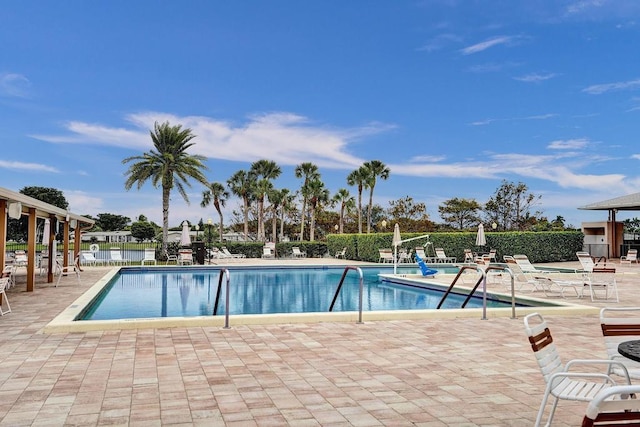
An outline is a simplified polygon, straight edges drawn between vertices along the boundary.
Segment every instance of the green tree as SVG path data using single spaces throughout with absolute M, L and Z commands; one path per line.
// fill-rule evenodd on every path
M 203 172 L 207 167 L 203 162 L 207 159 L 203 156 L 189 154 L 188 150 L 195 144 L 191 142 L 195 136 L 189 128 L 182 129 L 181 125 L 171 126 L 168 121 L 161 124 L 155 122 L 154 129 L 150 134 L 154 148 L 142 155 L 125 158 L 123 164 L 132 163 L 126 173 L 125 189 L 130 190 L 135 183 L 139 190 L 149 179 L 155 188 L 161 187 L 162 191 L 162 211 L 163 217 L 162 232 L 162 253 L 166 255 L 167 249 L 170 196 L 174 187 L 188 204 L 189 200 L 185 187 L 190 187 L 189 177 L 205 185 L 209 184 Z
M 255 162 L 251 165 L 251 171 L 256 177 L 256 194 L 258 205 L 258 240 L 265 241 L 266 237 L 264 222 L 264 201 L 267 194 L 273 190 L 273 184 L 271 181 L 279 177 L 281 173 L 281 168 L 273 161 L 263 159 Z
M 484 208 L 485 213 L 490 222 L 496 222 L 500 230 L 517 230 L 524 231 L 532 222 L 532 218 L 541 216 L 540 212 L 536 212 L 532 215 L 531 210 L 533 206 L 541 197 L 528 192 L 528 187 L 523 183 L 516 184 L 503 180 L 501 185 L 487 202 Z
M 31 186 L 27 186 L 19 190 L 20 193 L 52 205 L 64 210 L 68 209 L 69 204 L 64 195 L 63 192 L 57 189 L 48 187 Z
M 389 207 L 386 212 L 392 223 L 398 223 L 402 232 L 415 232 L 426 231 L 431 222 L 427 213 L 426 204 L 424 203 L 416 203 L 413 198 L 409 196 L 404 196 L 406 197 L 395 200 L 389 201 Z
M 482 208 L 480 204 L 474 199 L 456 198 L 445 200 L 438 208 L 438 212 L 445 223 L 450 225 L 454 228 L 462 230 L 468 229 L 478 225 L 481 221 L 479 214 L 479 212 Z
M 248 241 L 249 210 L 251 201 L 254 193 L 255 181 L 254 177 L 247 170 L 239 170 L 227 180 L 227 184 L 233 194 L 241 198 L 243 202 L 243 211 L 242 209 L 244 226 L 244 240 Z
M 137 221 L 132 223 L 131 228 L 131 235 L 139 241 L 152 240 L 156 234 L 156 228 L 150 223 L 146 221 Z
M 345 216 L 349 211 L 355 207 L 355 199 L 346 188 L 340 188 L 336 193 L 331 200 L 333 205 L 340 205 L 339 216 L 339 233 L 343 235 L 344 229 L 344 222 Z
M 358 198 L 357 205 L 358 231 L 358 233 L 362 234 L 362 193 L 365 185 L 369 176 L 369 172 L 363 165 L 361 167 L 351 172 L 347 177 L 347 181 L 348 185 L 357 187 Z
M 320 178 L 320 174 L 318 168 L 314 163 L 306 162 L 295 167 L 295 176 L 298 178 L 303 178 L 303 183 L 300 191 L 303 198 L 303 202 L 301 212 L 302 213 L 300 233 L 300 239 L 303 240 L 304 236 L 305 220 L 307 212 L 308 196 L 308 188 L 309 182 Z
M 224 185 L 218 182 L 211 182 L 208 187 L 208 189 L 202 192 L 202 200 L 200 205 L 204 208 L 209 206 L 212 202 L 219 216 L 219 239 L 221 243 L 223 240 L 223 213 L 221 208 L 225 206 L 230 194 Z M 200 228 L 204 224 L 199 224 Z M 199 222 L 202 223 L 202 218 Z
M 369 197 L 368 210 L 367 233 L 370 233 L 371 229 L 372 218 L 373 196 L 374 189 L 378 178 L 385 180 L 390 176 L 390 169 L 385 164 L 378 160 L 372 160 L 364 163 L 364 167 L 367 171 L 367 178 L 365 183 L 366 187 L 370 190 Z
M 310 241 L 314 241 L 315 235 L 315 220 L 317 212 L 323 205 L 329 201 L 329 190 L 325 188 L 324 183 L 319 179 L 314 179 L 309 182 L 306 188 L 306 195 L 309 203 L 310 217 Z
M 95 223 L 98 229 L 104 231 L 117 231 L 124 230 L 131 221 L 129 217 L 124 216 L 116 214 L 106 213 L 100 213 L 96 216 Z

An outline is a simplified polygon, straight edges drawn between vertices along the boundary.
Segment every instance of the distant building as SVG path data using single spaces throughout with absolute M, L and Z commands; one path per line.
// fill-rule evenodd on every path
M 107 243 L 123 243 L 136 242 L 137 240 L 132 236 L 130 231 L 99 231 L 95 232 L 83 232 L 81 236 L 82 242 L 89 242 L 93 241 Z

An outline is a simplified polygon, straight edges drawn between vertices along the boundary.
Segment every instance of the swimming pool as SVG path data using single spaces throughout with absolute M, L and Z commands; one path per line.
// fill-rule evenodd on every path
M 171 317 L 212 316 L 220 270 L 216 268 L 180 268 L 122 268 L 88 306 L 82 310 L 76 320 L 96 320 Z M 327 312 L 345 267 L 296 267 L 258 268 L 244 267 L 230 269 L 230 315 Z M 393 273 L 393 267 L 362 267 L 364 282 L 364 311 L 409 310 L 421 310 L 435 308 L 442 297 L 442 290 L 397 284 L 379 279 L 378 274 Z M 333 311 L 357 311 L 359 298 L 359 275 L 352 270 L 347 276 Z M 459 308 L 466 295 L 451 294 L 446 300 L 444 308 Z M 418 267 L 399 267 L 397 273 L 405 275 L 419 274 Z M 509 307 L 506 303 L 491 299 L 487 302 L 489 307 Z M 472 298 L 467 307 L 482 307 L 481 298 Z M 224 286 L 217 313 L 224 314 Z

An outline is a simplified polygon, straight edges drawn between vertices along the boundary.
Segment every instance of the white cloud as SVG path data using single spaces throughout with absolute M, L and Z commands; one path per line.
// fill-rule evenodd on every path
M 23 98 L 27 97 L 31 84 L 28 78 L 20 74 L 12 73 L 0 73 L 0 96 L 18 97 Z
M 82 191 L 68 190 L 63 190 L 64 195 L 69 204 L 69 210 L 77 214 L 88 214 L 95 215 L 100 212 L 103 205 L 103 202 L 101 198 Z
M 640 160 L 640 154 L 632 154 L 634 155 L 629 156 L 633 159 Z
M 551 142 L 546 148 L 557 150 L 572 150 L 585 148 L 590 142 L 586 139 L 572 139 L 568 140 L 556 140 Z
M 59 173 L 58 169 L 51 166 L 35 163 L 28 163 L 24 162 L 12 161 L 0 160 L 0 168 L 15 170 L 23 171 L 36 172 L 44 172 Z
M 357 128 L 337 129 L 315 124 L 305 117 L 289 113 L 271 113 L 252 116 L 246 122 L 239 125 L 202 116 L 189 116 L 181 117 L 165 113 L 148 112 L 129 115 L 126 119 L 134 126 L 133 130 L 79 122 L 70 122 L 65 126 L 72 134 L 62 136 L 50 135 L 31 135 L 35 138 L 54 143 L 80 143 L 124 147 L 136 150 L 144 150 L 152 148 L 148 130 L 153 128 L 155 122 L 168 121 L 191 129 L 196 136 L 193 152 L 214 159 L 249 162 L 264 158 L 268 158 L 284 165 L 292 165 L 307 161 L 312 158 L 319 167 L 338 168 L 350 168 L 360 166 L 364 160 L 349 153 L 348 148 L 349 143 L 365 136 L 378 134 L 393 129 L 393 125 L 378 123 L 371 123 Z
M 441 34 L 435 37 L 430 40 L 424 45 L 417 49 L 419 51 L 424 51 L 431 52 L 439 50 L 443 48 L 447 45 L 451 43 L 456 43 L 461 41 L 460 37 L 454 34 L 448 33 L 444 33 L 446 34 Z
M 533 74 L 529 74 L 519 77 L 515 77 L 512 79 L 519 81 L 530 83 L 536 83 L 547 80 L 551 79 L 557 76 L 557 74 L 555 73 L 540 74 L 536 73 L 531 73 Z
M 476 44 L 461 49 L 461 52 L 465 55 L 469 55 L 481 52 L 495 46 L 502 45 L 508 45 L 513 43 L 518 37 L 512 36 L 497 36 Z
M 640 79 L 635 79 L 637 80 L 633 80 L 622 82 L 618 82 L 603 84 L 593 85 L 583 89 L 582 92 L 596 95 L 601 94 L 612 91 L 629 90 L 634 90 L 640 88 Z

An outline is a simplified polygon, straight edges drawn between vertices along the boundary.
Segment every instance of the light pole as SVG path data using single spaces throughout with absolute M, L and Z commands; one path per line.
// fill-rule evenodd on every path
M 208 243 L 207 258 L 209 262 L 209 265 L 211 262 L 211 254 L 210 249 L 211 251 L 212 230 L 212 220 L 210 217 L 207 221 L 209 231 L 208 238 Z

